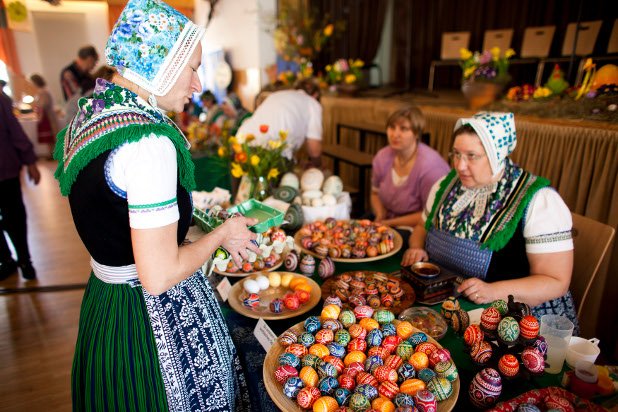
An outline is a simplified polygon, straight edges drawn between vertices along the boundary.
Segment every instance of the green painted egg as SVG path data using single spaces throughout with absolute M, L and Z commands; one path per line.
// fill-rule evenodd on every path
M 508 311 L 508 309 L 507 302 L 501 299 L 500 299 L 493 302 L 492 302 L 490 306 L 496 308 L 499 312 L 501 316 L 505 316 Z
M 398 345 L 396 349 L 396 354 L 400 357 L 405 361 L 407 361 L 414 352 L 414 348 L 412 344 L 407 341 L 404 341 Z
M 340 312 L 338 319 L 343 325 L 345 328 L 349 328 L 352 324 L 356 323 L 356 317 L 353 311 L 348 309 L 347 309 Z
M 437 401 L 441 401 L 445 400 L 451 396 L 453 392 L 452 384 L 448 379 L 444 378 L 437 377 L 430 380 L 427 384 L 427 389 L 435 395 Z
M 438 376 L 438 377 L 445 378 L 451 382 L 455 381 L 458 376 L 458 371 L 455 365 L 452 361 L 444 361 L 437 364 L 434 369 Z
M 363 412 L 371 407 L 369 400 L 366 396 L 360 393 L 354 393 L 350 398 L 349 403 L 349 407 L 355 412 Z
M 394 320 L 395 316 L 394 316 L 393 312 L 386 310 L 382 309 L 374 312 L 373 317 L 374 321 L 375 320 L 381 325 L 385 324 L 390 323 Z
M 340 344 L 345 347 L 347 346 L 351 339 L 351 335 L 348 331 L 344 329 L 341 329 L 336 332 L 334 336 L 334 341 L 339 344 Z
M 499 338 L 505 342 L 510 343 L 516 341 L 519 336 L 520 332 L 519 324 L 514 318 L 509 316 L 502 319 L 498 326 L 498 334 Z
M 284 229 L 294 231 L 298 230 L 302 226 L 304 218 L 303 219 L 303 214 L 301 206 L 296 204 L 292 204 L 288 209 L 285 214 L 284 221 L 289 222 L 281 226 Z

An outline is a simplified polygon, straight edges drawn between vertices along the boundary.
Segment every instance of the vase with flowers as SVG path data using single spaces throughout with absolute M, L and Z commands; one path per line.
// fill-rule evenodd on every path
M 468 102 L 471 109 L 476 110 L 494 101 L 510 80 L 508 70 L 510 63 L 510 59 L 515 53 L 512 49 L 508 49 L 503 54 L 498 46 L 482 52 L 473 52 L 464 48 L 460 49 L 460 59 L 459 63 L 462 69 L 462 91 Z
M 287 171 L 290 165 L 282 153 L 286 147 L 287 131 L 281 130 L 278 135 L 278 139 L 267 140 L 265 144 L 257 144 L 255 137 L 251 134 L 232 136 L 224 139 L 223 143 L 218 150 L 219 157 L 229 159 L 231 167 L 231 173 L 234 178 L 242 178 L 235 202 L 240 202 L 251 198 L 262 200 L 268 196 L 268 188 L 275 183 L 279 175 Z M 268 125 L 260 125 L 260 132 L 264 134 L 268 133 Z
M 346 94 L 354 94 L 359 90 L 361 81 L 363 77 L 362 67 L 364 66 L 364 62 L 359 59 L 338 59 L 335 63 L 325 66 L 326 74 L 325 79 L 327 83 L 341 93 Z

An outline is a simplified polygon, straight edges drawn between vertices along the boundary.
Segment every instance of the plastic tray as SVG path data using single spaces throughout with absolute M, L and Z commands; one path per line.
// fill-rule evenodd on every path
M 283 222 L 284 214 L 280 211 L 264 204 L 254 199 L 250 199 L 228 209 L 229 214 L 237 212 L 246 217 L 255 218 L 260 222 L 250 227 L 249 229 L 257 233 L 263 233 L 272 227 L 281 225 Z

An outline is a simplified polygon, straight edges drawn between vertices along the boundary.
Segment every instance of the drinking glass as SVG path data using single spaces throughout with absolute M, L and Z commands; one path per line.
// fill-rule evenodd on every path
M 555 374 L 561 372 L 574 326 L 572 322 L 567 317 L 559 315 L 552 315 L 548 314 L 541 317 L 540 333 L 546 340 L 548 348 L 547 351 L 547 358 L 546 362 L 548 366 L 545 370 L 546 373 Z

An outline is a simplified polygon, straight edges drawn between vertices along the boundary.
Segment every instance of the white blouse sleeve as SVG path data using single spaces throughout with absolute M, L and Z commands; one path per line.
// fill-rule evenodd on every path
M 179 220 L 179 213 L 177 205 L 177 165 L 176 150 L 172 142 L 167 137 L 160 137 L 152 134 L 136 142 L 127 143 L 117 149 L 110 157 L 109 175 L 113 184 L 120 193 L 125 192 L 128 204 L 130 228 L 138 229 L 155 228 L 165 226 Z
M 543 188 L 538 191 L 531 200 L 524 217 L 524 235 L 526 247 L 526 252 L 534 254 L 559 252 L 573 249 L 572 231 L 572 217 L 570 211 L 558 193 L 552 188 Z
M 426 222 L 428 216 L 431 211 L 433 204 L 435 200 L 436 194 L 439 189 L 441 182 L 447 177 L 445 176 L 434 183 L 430 190 L 428 194 L 427 201 L 422 213 L 422 219 L 423 223 Z

